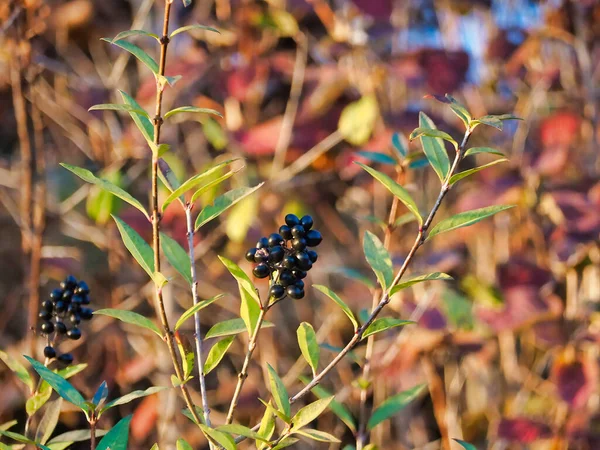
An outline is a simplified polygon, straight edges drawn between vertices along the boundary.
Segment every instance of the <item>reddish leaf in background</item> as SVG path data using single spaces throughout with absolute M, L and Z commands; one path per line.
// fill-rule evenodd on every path
M 352 0 L 353 3 L 364 13 L 378 20 L 384 20 L 389 21 L 392 11 L 393 4 L 391 0 L 380 0 L 376 1 L 370 0 Z
M 538 288 L 552 280 L 552 276 L 551 272 L 522 259 L 513 258 L 506 264 L 499 266 L 498 271 L 498 275 L 499 283 L 501 288 L 508 288 L 516 286 L 533 286 Z
M 577 409 L 585 406 L 590 396 L 595 391 L 595 383 L 597 382 L 598 370 L 596 364 L 580 360 L 566 361 L 561 357 L 553 366 L 551 379 L 556 385 L 560 398 L 567 403 L 573 408 Z
M 421 63 L 427 75 L 428 92 L 435 94 L 442 95 L 448 92 L 453 92 L 457 90 L 465 80 L 469 65 L 469 57 L 467 53 L 463 51 L 456 51 L 452 52 L 448 51 L 428 49 L 423 51 L 421 55 Z
M 255 99 L 264 92 L 269 74 L 270 68 L 268 61 L 259 60 L 250 66 L 238 67 L 223 75 L 228 95 L 237 99 L 242 102 Z
M 158 415 L 159 400 L 158 395 L 150 395 L 144 399 L 135 410 L 131 423 L 130 429 L 131 434 L 136 441 L 143 441 L 151 434 L 155 427 Z
M 544 147 L 552 147 L 569 146 L 578 135 L 580 127 L 580 117 L 568 111 L 562 111 L 554 114 L 544 119 L 540 126 L 540 139 Z
M 539 439 L 549 439 L 552 435 L 552 431 L 548 425 L 525 418 L 517 418 L 513 419 L 503 418 L 499 424 L 497 433 L 499 438 L 511 441 L 525 444 L 532 443 Z

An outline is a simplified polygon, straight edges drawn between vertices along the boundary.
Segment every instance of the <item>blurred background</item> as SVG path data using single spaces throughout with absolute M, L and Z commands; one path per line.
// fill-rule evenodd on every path
M 246 168 L 229 183 L 234 187 L 267 182 L 262 189 L 196 234 L 200 297 L 229 294 L 204 313 L 203 328 L 236 315 L 239 303 L 236 284 L 216 256 L 225 255 L 250 270 L 242 255 L 259 237 L 277 230 L 287 212 L 312 214 L 324 238 L 316 268 L 309 274 L 306 299 L 281 303 L 268 318 L 276 327 L 262 331 L 236 419 L 252 426 L 264 412 L 258 398 L 269 398 L 263 377 L 267 362 L 276 367 L 293 393 L 303 386 L 298 377 L 311 375 L 298 350 L 295 330 L 303 320 L 315 325 L 325 362 L 352 337 L 351 325 L 335 305 L 308 285 L 328 284 L 359 314 L 371 308 L 373 276 L 363 258 L 361 236 L 367 228 L 381 237 L 391 202 L 390 194 L 352 162 L 361 161 L 394 175 L 394 133 L 401 143 L 417 124 L 420 109 L 458 141 L 463 126 L 446 105 L 423 97 L 451 93 L 475 115 L 513 113 L 525 120 L 504 122 L 504 132 L 480 126 L 470 145 L 496 147 L 511 160 L 468 178 L 449 194 L 439 216 L 496 204 L 514 204 L 518 207 L 480 224 L 439 237 L 421 249 L 411 269 L 415 273 L 442 271 L 453 275 L 454 282 L 421 284 L 394 297 L 386 315 L 414 319 L 419 325 L 379 335 L 373 349 L 368 407 L 379 405 L 388 397 L 422 382 L 429 387 L 411 405 L 373 430 L 370 441 L 382 449 L 438 449 L 449 436 L 489 449 L 600 449 L 599 347 L 600 333 L 600 161 L 599 157 L 600 2 L 592 0 L 201 0 L 186 8 L 175 0 L 170 29 L 194 23 L 216 26 L 222 34 L 194 31 L 176 36 L 168 49 L 167 74 L 184 76 L 165 93 L 165 108 L 188 105 L 218 109 L 225 119 L 198 115 L 166 123 L 162 135 L 173 150 L 164 157 L 181 180 L 233 155 L 244 159 Z M 160 33 L 164 4 L 155 0 L 2 0 L 0 10 L 0 348 L 13 355 L 28 354 L 41 358 L 44 341 L 36 330 L 38 306 L 68 273 L 89 282 L 93 306 L 129 309 L 154 317 L 153 286 L 123 247 L 110 214 L 117 214 L 148 239 L 151 226 L 135 209 L 82 182 L 57 165 L 61 162 L 86 167 L 128 190 L 148 205 L 150 152 L 127 114 L 87 110 L 96 103 L 121 103 L 118 88 L 129 93 L 144 107 L 153 112 L 155 82 L 151 73 L 135 59 L 100 39 L 131 28 Z M 89 397 L 103 379 L 109 384 L 110 398 L 153 385 L 170 385 L 171 364 L 164 343 L 144 331 L 98 316 L 84 330 L 84 338 L 61 346 L 89 367 L 71 381 Z M 208 448 L 204 438 L 179 411 L 183 406 L 175 389 L 112 410 L 99 423 L 106 430 L 121 417 L 134 412 L 129 448 L 144 449 L 156 442 L 169 449 L 180 435 L 197 448 Z M 246 337 L 242 334 L 208 382 L 214 422 L 222 422 L 242 362 Z M 358 417 L 363 346 L 331 373 L 323 386 Z M 403 166 L 402 180 L 424 212 L 431 207 L 440 186 L 435 174 L 419 155 Z M 0 423 L 15 418 L 24 422 L 27 393 L 6 366 L 0 365 Z M 314 425 L 343 439 L 343 444 L 297 443 L 296 448 L 341 448 L 354 442 L 352 430 L 330 412 Z M 165 288 L 170 315 L 175 318 L 192 303 L 185 281 L 166 271 L 174 280 Z M 391 236 L 390 253 L 399 267 L 418 231 L 413 221 L 399 226 Z M 186 216 L 175 203 L 166 210 L 161 228 L 184 245 Z M 348 133 L 337 126 L 344 107 L 366 97 L 376 99 L 376 111 L 359 111 Z M 65 405 L 57 431 L 86 427 L 81 415 Z M 139 36 L 133 42 L 156 56 L 155 41 Z M 222 190 L 207 191 L 200 203 L 209 204 Z M 480 154 L 463 168 L 490 161 Z M 256 280 L 264 295 L 267 283 Z M 418 141 L 408 151 L 420 152 Z

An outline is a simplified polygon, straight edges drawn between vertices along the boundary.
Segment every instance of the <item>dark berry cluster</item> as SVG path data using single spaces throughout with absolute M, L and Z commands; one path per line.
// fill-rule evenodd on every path
M 42 302 L 39 315 L 41 321 L 40 330 L 47 338 L 48 343 L 44 350 L 44 356 L 49 359 L 57 358 L 58 361 L 68 365 L 72 363 L 73 357 L 70 353 L 58 355 L 53 345 L 60 339 L 64 337 L 73 340 L 77 340 L 81 338 L 80 322 L 92 319 L 93 310 L 87 306 L 90 302 L 88 284 L 84 281 L 79 281 L 70 274 L 61 284 L 59 288 L 52 290 L 50 298 Z
M 304 297 L 304 284 L 303 280 L 318 258 L 317 252 L 309 248 L 318 246 L 322 240 L 321 232 L 313 229 L 313 218 L 307 215 L 299 219 L 296 215 L 288 214 L 285 218 L 285 224 L 279 228 L 279 233 L 274 233 L 268 237 L 262 237 L 254 248 L 249 249 L 246 254 L 246 259 L 251 262 L 258 263 L 253 270 L 253 274 L 259 278 L 271 277 L 272 283 L 269 294 L 273 300 L 278 300 L 287 295 L 294 299 L 300 299 Z

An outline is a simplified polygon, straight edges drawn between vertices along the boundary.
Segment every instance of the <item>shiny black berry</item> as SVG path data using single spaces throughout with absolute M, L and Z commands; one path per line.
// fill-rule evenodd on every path
M 90 308 L 84 308 L 86 307 L 82 308 L 81 309 L 79 314 L 81 319 L 85 321 L 90 320 L 93 316 L 93 310 Z
M 81 307 L 77 304 L 73 304 L 73 303 L 69 305 L 67 309 L 67 312 L 71 314 L 74 313 L 79 313 Z
M 258 278 L 265 278 L 269 275 L 270 271 L 268 265 L 264 263 L 259 263 L 253 270 L 253 274 Z
M 74 276 L 70 275 L 65 278 L 65 280 L 61 283 L 61 287 L 64 289 L 73 289 L 78 286 L 77 285 L 77 280 Z
M 67 354 L 63 354 L 57 357 L 58 361 L 64 364 L 69 365 L 73 362 L 73 358 L 72 354 L 68 353 Z
M 265 249 L 261 249 L 255 253 L 254 262 L 259 263 L 267 262 L 269 257 L 269 252 Z
M 306 271 L 298 270 L 294 270 L 293 269 L 292 274 L 296 279 L 303 279 L 307 276 L 307 272 Z
M 74 294 L 71 300 L 71 301 L 73 304 L 80 305 L 83 303 L 84 297 L 81 295 L 76 294 L 75 296 Z
M 256 248 L 252 248 L 248 250 L 245 255 L 245 259 L 250 262 L 255 262 L 254 258 L 257 251 L 257 249 Z
M 38 315 L 39 318 L 46 321 L 51 319 L 52 317 L 52 313 L 46 310 L 41 310 Z
M 299 219 L 296 215 L 292 214 L 289 214 L 285 216 L 285 222 L 289 227 L 293 227 L 300 224 L 300 220 Z
M 292 284 L 296 281 L 296 279 L 292 273 L 292 272 L 286 270 L 281 273 L 279 280 L 282 286 L 288 286 Z
M 298 280 L 293 284 L 297 287 L 302 290 L 304 290 L 305 285 L 304 281 L 300 280 Z
M 41 331 L 46 334 L 51 334 L 54 330 L 54 325 L 52 322 L 46 321 L 41 324 Z
M 307 247 L 308 243 L 306 239 L 302 237 L 297 237 L 292 240 L 292 246 L 294 250 L 301 251 L 305 249 Z
M 78 286 L 75 291 L 77 294 L 81 294 L 85 295 L 90 293 L 90 291 L 89 287 L 85 281 L 80 281 L 78 284 Z
M 285 253 L 282 247 L 280 246 L 274 246 L 274 247 L 270 249 L 269 256 L 269 262 L 276 263 L 278 263 L 282 261 L 285 255 Z
M 278 233 L 274 233 L 269 236 L 268 241 L 269 247 L 273 247 L 281 245 L 284 240 L 282 236 Z
M 287 287 L 286 291 L 287 295 L 293 299 L 300 299 L 304 297 L 304 290 L 295 285 L 291 285 Z
M 65 290 L 63 293 L 63 295 L 62 299 L 67 302 L 70 302 L 73 296 L 73 291 L 69 290 Z
M 81 331 L 78 329 L 80 328 L 73 328 L 67 331 L 67 337 L 72 340 L 79 340 L 81 337 Z
M 77 325 L 80 323 L 81 319 L 79 313 L 73 313 L 69 315 L 69 320 L 72 324 Z M 68 333 L 67 334 L 68 336 Z
M 283 266 L 288 269 L 294 269 L 296 266 L 296 259 L 292 256 L 288 255 L 284 257 L 283 262 Z
M 56 300 L 61 299 L 63 294 L 63 290 L 61 289 L 55 289 L 51 292 L 50 297 L 52 300 Z
M 292 227 L 291 231 L 294 238 L 301 238 L 305 236 L 306 232 L 304 228 L 300 225 L 295 225 L 297 226 Z
M 62 313 L 66 311 L 67 309 L 67 305 L 64 301 L 60 300 L 55 303 L 55 308 L 58 313 Z
M 263 237 L 257 242 L 256 247 L 258 249 L 267 248 L 269 243 L 267 237 Z
M 46 346 L 43 352 L 45 357 L 49 359 L 51 359 L 55 358 L 56 354 L 56 353 L 55 349 L 51 346 Z
M 279 284 L 276 284 L 270 287 L 269 293 L 270 297 L 274 299 L 278 299 L 282 297 L 285 293 L 285 290 L 283 286 Z
M 59 334 L 64 334 L 67 332 L 67 328 L 65 324 L 62 322 L 56 322 L 56 326 L 55 324 L 56 329 Z
M 310 247 L 314 247 L 319 245 L 322 241 L 322 236 L 320 232 L 316 230 L 311 230 L 306 233 L 306 237 L 307 245 Z
M 42 308 L 48 312 L 52 313 L 54 305 L 52 301 L 50 300 L 44 300 L 46 301 L 42 302 Z
M 279 232 L 281 235 L 285 240 L 289 240 L 292 239 L 291 227 L 290 227 L 287 225 L 282 225 L 279 230 Z
M 310 230 L 314 224 L 312 216 L 306 215 L 301 218 L 300 223 L 306 231 Z
M 309 258 L 310 259 L 312 263 L 315 263 L 317 261 L 318 257 L 318 255 L 316 251 L 312 250 L 308 250 L 306 253 L 308 254 Z
M 83 305 L 87 305 L 90 304 L 91 300 L 90 301 L 89 295 L 83 295 L 82 298 L 83 299 L 82 302 Z
M 305 252 L 301 251 L 296 253 L 295 257 L 299 268 L 306 271 L 311 269 L 310 268 L 312 267 L 312 263 L 310 259 L 308 254 Z

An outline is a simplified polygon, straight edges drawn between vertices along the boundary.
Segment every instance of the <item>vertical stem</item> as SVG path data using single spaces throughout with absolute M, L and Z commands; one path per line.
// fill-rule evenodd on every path
M 200 316 L 200 312 L 196 311 L 194 315 L 195 337 L 198 372 L 203 409 L 205 422 L 207 426 L 211 427 L 210 416 L 210 409 L 208 403 L 206 388 L 205 377 L 203 371 L 203 355 Z M 199 303 L 197 274 L 195 265 L 194 246 L 193 238 L 194 234 L 194 226 L 192 216 L 192 204 L 185 207 L 189 256 L 190 262 L 192 283 L 191 288 L 194 306 Z
M 154 253 L 154 268 L 155 272 L 160 272 L 160 238 L 159 231 L 160 215 L 158 205 L 158 155 L 154 151 L 152 159 L 152 172 L 151 176 L 152 188 L 152 198 L 151 202 L 152 214 L 152 228 L 153 234 L 152 241 L 152 245 Z M 164 331 L 167 344 L 177 378 L 183 381 L 184 378 L 183 373 L 176 351 L 173 334 L 169 325 L 164 303 L 161 286 L 156 285 L 156 296 L 160 318 Z M 159 74 L 164 77 L 166 63 L 167 49 L 169 42 L 168 32 L 169 28 L 168 24 L 171 10 L 172 0 L 165 0 L 165 7 L 163 27 L 163 34 L 160 40 L 161 47 L 160 51 Z M 157 147 L 160 142 L 160 132 L 163 121 L 161 113 L 162 109 L 162 99 L 164 86 L 157 79 L 156 113 L 154 119 L 154 143 Z M 184 383 L 180 387 L 187 406 L 196 423 L 201 423 L 201 420 L 195 408 L 189 392 Z
M 251 359 L 256 346 L 257 337 L 265 317 L 266 313 L 268 310 L 268 306 L 261 306 L 261 310 L 257 321 L 255 330 L 250 338 L 246 354 L 241 371 L 238 375 L 238 380 L 230 405 L 226 420 L 226 424 L 231 424 L 233 420 L 233 416 L 239 400 L 244 382 L 248 376 L 248 370 Z
M 95 450 L 96 446 L 96 421 L 94 417 L 90 422 L 90 450 Z

